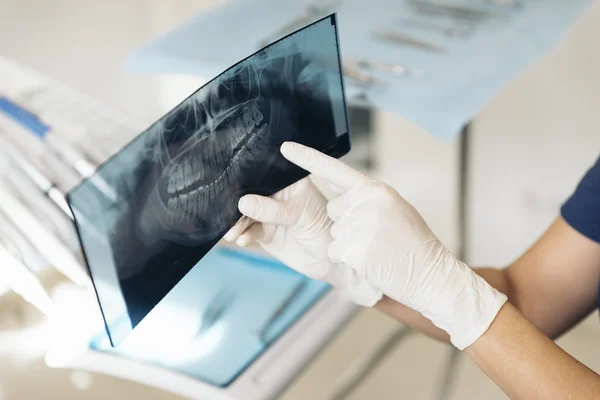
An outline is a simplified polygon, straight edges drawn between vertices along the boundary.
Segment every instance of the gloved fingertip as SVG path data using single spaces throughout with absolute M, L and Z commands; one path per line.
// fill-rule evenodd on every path
M 285 158 L 289 160 L 291 156 L 293 158 L 293 154 L 297 152 L 300 147 L 297 143 L 289 141 L 286 141 L 281 145 L 280 150 L 282 154 Z
M 238 203 L 238 208 L 241 213 L 247 216 L 252 217 L 255 212 L 257 202 L 256 198 L 252 196 L 246 195 L 241 198 Z
M 244 247 L 248 245 L 250 241 L 250 239 L 248 235 L 246 234 L 244 234 L 236 240 L 236 244 L 241 247 Z
M 228 242 L 232 242 L 234 240 L 234 236 L 233 229 L 235 228 L 231 228 L 223 237 L 223 239 Z
M 290 141 L 285 141 L 280 147 L 280 151 L 283 153 L 288 152 L 288 151 L 293 149 L 295 143 Z

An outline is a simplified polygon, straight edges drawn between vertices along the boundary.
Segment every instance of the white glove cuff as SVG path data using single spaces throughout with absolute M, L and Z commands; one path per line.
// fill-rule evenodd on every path
M 507 300 L 506 296 L 494 288 L 462 262 L 454 258 L 454 262 L 446 264 L 447 274 L 444 284 L 437 293 L 437 298 L 433 303 L 437 306 L 430 312 L 423 312 L 424 316 L 430 319 L 435 325 L 444 330 L 449 334 L 453 345 L 460 350 L 463 350 L 472 344 L 482 335 L 486 332 L 502 307 Z
M 375 288 L 367 282 L 363 281 L 359 286 L 359 290 L 349 292 L 349 296 L 352 301 L 361 306 L 366 307 L 372 307 L 376 305 L 383 297 L 383 293 Z
M 495 289 L 467 266 L 463 263 L 461 263 L 468 272 L 468 278 L 470 281 L 460 295 L 456 297 L 455 310 L 455 316 L 447 331 L 450 335 L 452 344 L 460 350 L 463 350 L 471 345 L 487 331 L 500 310 L 507 300 L 507 296 Z

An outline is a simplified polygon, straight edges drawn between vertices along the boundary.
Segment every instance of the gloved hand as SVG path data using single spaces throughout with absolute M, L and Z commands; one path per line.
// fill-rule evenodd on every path
M 281 149 L 283 155 L 290 161 L 333 184 L 339 196 L 331 200 L 327 206 L 327 214 L 334 222 L 330 230 L 333 238 L 328 250 L 331 260 L 352 267 L 360 278 L 365 279 L 393 299 L 421 313 L 450 335 L 452 343 L 461 350 L 469 346 L 485 332 L 507 299 L 505 295 L 500 293 L 458 259 L 436 238 L 418 212 L 392 188 L 353 169 L 339 161 L 310 148 L 294 143 L 285 143 Z
M 235 241 L 243 247 L 254 240 L 271 254 L 293 269 L 312 278 L 324 281 L 335 287 L 346 290 L 353 301 L 364 306 L 374 306 L 382 297 L 382 293 L 364 280 L 359 279 L 355 271 L 344 265 L 334 263 L 329 258 L 327 252 L 332 239 L 330 233 L 332 222 L 327 215 L 326 208 L 327 200 L 308 177 L 284 189 L 270 198 L 256 195 L 243 196 L 239 203 L 240 212 L 245 215 L 223 238 L 228 241 Z

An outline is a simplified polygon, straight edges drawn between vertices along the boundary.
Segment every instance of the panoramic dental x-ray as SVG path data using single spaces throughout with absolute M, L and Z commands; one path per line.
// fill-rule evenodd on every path
M 117 345 L 211 249 L 240 217 L 237 207 L 239 198 L 248 193 L 270 195 L 304 177 L 307 173 L 283 158 L 278 150 L 284 141 L 297 141 L 337 157 L 349 152 L 350 145 L 335 16 L 330 16 L 292 34 L 253 54 L 212 80 L 155 123 L 100 167 L 96 173 L 113 188 L 118 198 L 109 198 L 93 183 L 99 180 L 88 179 L 70 192 L 68 198 L 111 341 Z

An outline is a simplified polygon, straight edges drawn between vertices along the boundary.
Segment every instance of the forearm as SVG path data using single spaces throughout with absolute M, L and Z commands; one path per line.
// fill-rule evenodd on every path
M 444 331 L 436 326 L 428 319 L 423 316 L 419 313 L 405 306 L 386 296 L 374 306 L 375 308 L 402 323 L 412 328 L 417 331 L 443 342 L 450 343 L 450 336 Z
M 449 343 L 449 335 L 444 331 L 434 325 L 431 321 L 424 317 L 419 313 L 385 296 L 375 307 L 382 312 L 416 330 L 438 340 Z M 477 268 L 473 270 L 491 285 L 501 292 L 505 294 L 510 298 L 511 287 L 504 270 L 488 268 Z
M 473 344 L 465 350 L 470 357 L 511 399 L 600 399 L 600 377 L 566 353 L 532 324 L 510 303 L 506 303 L 500 311 L 489 329 Z

